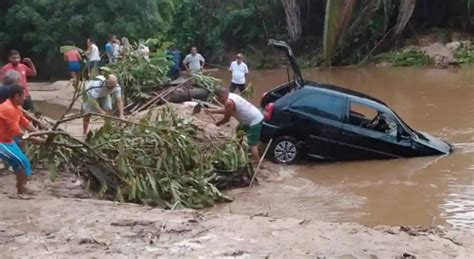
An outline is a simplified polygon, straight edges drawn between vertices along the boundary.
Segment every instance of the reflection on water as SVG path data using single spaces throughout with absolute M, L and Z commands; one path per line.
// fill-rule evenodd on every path
M 446 70 L 422 68 L 359 68 L 304 71 L 304 77 L 309 80 L 338 85 L 353 89 L 371 95 L 384 101 L 410 126 L 446 140 L 454 145 L 456 151 L 448 156 L 378 161 L 366 161 L 301 165 L 296 168 L 298 176 L 309 179 L 319 186 L 335 188 L 333 199 L 337 205 L 326 204 L 332 221 L 354 221 L 372 226 L 383 224 L 393 225 L 442 224 L 453 227 L 474 229 L 474 80 L 474 67 L 466 67 L 459 70 Z M 286 70 L 273 70 L 269 71 L 250 71 L 249 82 L 254 86 L 256 104 L 264 92 L 287 81 Z M 306 215 L 320 215 L 314 204 L 318 202 L 316 197 L 300 196 L 299 201 L 288 192 L 286 196 L 282 194 L 276 202 L 285 203 L 283 196 L 289 201 L 286 205 L 285 216 L 300 217 L 303 209 Z M 345 207 L 340 205 L 340 199 L 358 200 Z M 226 71 L 215 74 L 228 82 L 230 77 Z

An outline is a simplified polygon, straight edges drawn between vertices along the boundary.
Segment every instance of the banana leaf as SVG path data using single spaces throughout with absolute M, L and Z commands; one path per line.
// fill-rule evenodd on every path
M 59 50 L 61 54 L 62 53 L 65 53 L 66 51 L 73 50 L 78 50 L 80 54 L 84 53 L 84 49 L 83 51 L 82 49 L 75 46 L 69 45 L 63 45 L 65 46 L 60 46 Z

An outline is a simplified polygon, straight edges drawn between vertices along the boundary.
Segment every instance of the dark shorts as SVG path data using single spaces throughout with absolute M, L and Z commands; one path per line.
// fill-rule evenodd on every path
M 36 110 L 32 99 L 31 96 L 27 96 L 24 101 L 23 106 L 22 104 L 23 109 L 27 111 L 32 112 L 34 113 Z
M 79 72 L 80 70 L 80 62 L 78 61 L 71 61 L 73 62 L 68 62 L 68 72 Z
M 245 84 L 239 84 L 231 83 L 229 90 L 229 91 L 233 93 L 234 91 L 235 93 L 236 88 L 238 88 L 240 93 L 242 93 L 245 89 L 246 88 Z

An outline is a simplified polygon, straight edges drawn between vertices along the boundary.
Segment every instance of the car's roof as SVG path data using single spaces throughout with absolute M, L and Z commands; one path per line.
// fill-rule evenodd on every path
M 335 95 L 354 96 L 363 99 L 365 99 L 387 106 L 384 102 L 375 98 L 370 96 L 363 93 L 348 89 L 338 86 L 326 84 L 322 84 L 310 81 L 305 81 L 305 87 L 302 89 L 306 89 L 310 91 L 314 90 L 321 89 L 325 90 L 325 92 L 329 92 L 335 94 Z

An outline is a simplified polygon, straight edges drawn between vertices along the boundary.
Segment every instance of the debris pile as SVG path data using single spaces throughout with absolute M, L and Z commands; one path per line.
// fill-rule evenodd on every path
M 129 115 L 126 120 L 97 114 L 92 115 L 104 117 L 106 122 L 100 129 L 90 132 L 84 141 L 73 137 L 63 131 L 58 131 L 60 124 L 83 117 L 83 115 L 71 115 L 61 118 L 49 131 L 32 133 L 29 137 L 37 135 L 48 136 L 45 145 L 29 146 L 29 155 L 34 165 L 48 168 L 53 179 L 59 170 L 74 172 L 88 176 L 89 180 L 88 188 L 98 191 L 99 197 L 169 208 L 185 207 L 192 208 L 202 208 L 213 204 L 224 197 L 219 190 L 227 188 L 248 185 L 253 175 L 246 148 L 240 138 L 233 133 L 225 135 L 219 133 L 218 129 L 208 130 L 215 125 L 211 122 L 205 122 L 183 112 L 177 115 L 178 106 L 168 103 L 170 96 L 178 96 L 186 89 L 190 100 L 195 99 L 190 93 L 191 86 L 195 85 L 206 94 L 200 98 L 205 100 L 221 82 L 217 79 L 199 74 L 194 74 L 180 84 L 173 86 L 168 85 L 167 71 L 170 64 L 163 50 L 158 50 L 147 60 L 140 56 L 139 51 L 133 51 L 121 61 L 103 69 L 104 73 L 115 73 L 123 86 L 127 104 L 126 111 Z M 70 108 L 80 96 L 77 89 Z M 156 106 L 163 103 L 167 105 Z
M 53 179 L 60 167 L 73 172 L 85 173 L 92 181 L 88 186 L 97 188 L 99 196 L 120 201 L 134 202 L 167 208 L 185 207 L 198 208 L 210 206 L 223 197 L 219 190 L 248 183 L 242 180 L 251 178 L 252 171 L 246 150 L 239 138 L 224 136 L 218 133 L 210 134 L 208 129 L 193 125 L 193 118 L 178 115 L 172 106 L 165 105 L 139 114 L 129 121 L 108 121 L 99 130 L 89 133 L 85 141 L 78 140 L 61 131 L 37 133 L 53 136 L 46 145 L 29 147 L 33 164 L 47 166 Z

